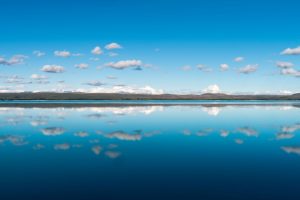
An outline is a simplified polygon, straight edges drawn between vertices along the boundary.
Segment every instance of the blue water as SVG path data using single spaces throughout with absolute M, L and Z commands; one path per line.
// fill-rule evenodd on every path
M 17 199 L 133 199 L 179 199 L 183 200 L 198 199 L 247 199 L 300 199 L 300 108 L 296 102 L 277 102 L 272 105 L 268 102 L 233 102 L 244 105 L 230 105 L 220 106 L 214 101 L 214 105 L 160 105 L 116 106 L 72 107 L 58 107 L 44 108 L 40 106 L 34 107 L 7 107 L 3 104 L 0 108 L 0 198 L 4 200 Z

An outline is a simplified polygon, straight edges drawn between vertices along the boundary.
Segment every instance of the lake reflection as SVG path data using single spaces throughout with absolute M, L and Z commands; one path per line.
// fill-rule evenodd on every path
M 297 105 L 272 105 L 148 105 L 69 107 L 4 107 L 0 107 L 0 191 L 2 199 L 185 199 L 300 199 L 300 109 Z

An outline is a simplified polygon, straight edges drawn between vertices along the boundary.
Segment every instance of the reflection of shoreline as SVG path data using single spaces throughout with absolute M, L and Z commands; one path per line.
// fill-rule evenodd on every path
M 300 103 L 290 102 L 273 102 L 265 101 L 257 102 L 245 101 L 217 102 L 213 101 L 209 102 L 205 101 L 206 102 L 178 102 L 174 101 L 170 102 L 158 103 L 152 102 L 130 103 L 132 102 L 124 103 L 103 103 L 101 102 L 97 103 L 66 102 L 28 102 L 23 102 L 0 102 L 0 108 L 12 108 L 10 107 L 19 108 L 62 108 L 60 107 L 67 108 L 90 107 L 134 107 L 157 106 L 163 106 L 167 107 L 178 106 L 187 106 L 212 107 L 225 107 L 229 106 L 246 107 L 257 106 L 262 107 L 266 106 L 283 107 L 284 105 L 284 110 L 289 107 L 300 108 Z

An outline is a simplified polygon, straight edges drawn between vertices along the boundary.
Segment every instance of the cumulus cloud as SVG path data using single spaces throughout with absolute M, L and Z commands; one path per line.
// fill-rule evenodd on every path
M 229 65 L 227 64 L 220 64 L 220 69 L 223 71 L 227 71 L 229 69 Z
M 59 65 L 44 65 L 41 70 L 45 72 L 52 73 L 61 73 L 65 71 L 64 67 Z
M 97 93 L 120 93 L 137 94 L 154 94 L 152 95 L 158 94 L 162 94 L 165 92 L 161 89 L 155 89 L 150 86 L 140 87 L 125 86 L 127 85 L 123 86 L 114 86 L 110 88 L 104 87 L 98 87 L 90 89 L 77 89 L 74 91 L 78 92 Z
M 20 55 L 15 55 L 13 56 L 9 59 L 7 60 L 3 57 L 0 56 L 0 65 L 9 65 L 7 66 L 14 65 L 23 64 L 25 60 L 27 57 L 28 56 Z
M 38 56 L 36 57 L 41 57 L 46 55 L 46 53 L 38 50 L 34 50 L 36 51 L 33 51 L 33 55 Z
M 295 65 L 293 63 L 289 62 L 281 61 L 277 61 L 276 64 L 277 67 L 282 68 L 291 68 Z
M 92 81 L 85 83 L 86 85 L 93 86 L 101 86 L 105 84 L 100 81 L 96 80 L 97 81 Z
M 103 53 L 102 49 L 98 46 L 95 47 L 95 48 L 91 50 L 91 53 L 95 55 L 99 55 Z
M 37 80 L 43 80 L 48 79 L 48 77 L 43 75 L 33 74 L 29 77 L 32 79 Z
M 235 58 L 234 59 L 235 62 L 240 62 L 244 61 L 244 57 L 237 57 Z
M 108 44 L 104 47 L 109 50 L 117 49 L 121 49 L 123 47 L 117 43 L 113 42 L 113 43 Z
M 79 63 L 81 64 L 76 64 L 75 67 L 79 69 L 87 69 L 89 65 L 85 63 Z
M 210 85 L 202 91 L 205 93 L 215 93 L 213 94 L 217 93 L 220 93 L 221 91 L 218 85 L 216 84 L 212 84 L 214 85 Z
M 281 70 L 281 74 L 284 75 L 289 75 L 297 77 L 300 77 L 300 71 L 293 68 L 285 68 Z
M 60 57 L 70 57 L 71 55 L 72 54 L 68 51 L 65 50 L 61 51 L 54 51 L 54 55 Z
M 281 54 L 284 55 L 300 55 L 300 45 L 299 47 L 293 48 L 288 48 L 282 51 Z
M 205 72 L 211 72 L 212 70 L 212 69 L 202 64 L 199 64 L 196 66 L 198 70 Z
M 5 82 L 5 83 L 12 84 L 31 84 L 32 82 L 33 81 L 28 81 L 24 80 L 24 78 L 17 75 L 13 75 L 13 76 L 8 77 L 6 81 Z
M 55 136 L 63 134 L 65 131 L 65 129 L 60 127 L 49 127 L 45 128 L 41 129 L 41 130 L 43 134 L 43 135 L 48 136 Z
M 106 63 L 105 66 L 120 70 L 122 70 L 128 68 L 132 68 L 132 67 L 136 68 L 140 68 L 144 65 L 143 64 L 141 60 L 137 60 L 133 59 L 134 60 L 123 60 L 116 62 L 114 62 Z
M 246 66 L 239 69 L 239 73 L 248 74 L 256 72 L 258 67 L 258 64 L 253 64 L 255 65 L 246 65 Z

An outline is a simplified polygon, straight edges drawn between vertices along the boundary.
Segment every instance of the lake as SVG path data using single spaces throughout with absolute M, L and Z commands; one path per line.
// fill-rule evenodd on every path
M 81 102 L 54 102 L 50 105 L 46 102 L 29 102 L 0 103 L 0 192 L 2 200 L 17 199 L 128 199 L 175 200 L 226 199 L 230 200 L 241 199 L 300 199 L 300 102 L 268 102 L 254 101 L 245 102 L 221 101 L 176 101 L 166 102 L 162 101 L 132 102 Z

